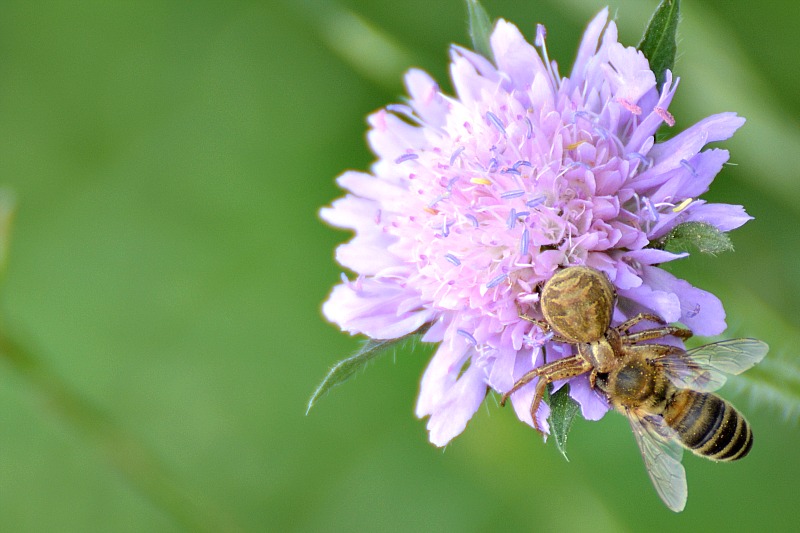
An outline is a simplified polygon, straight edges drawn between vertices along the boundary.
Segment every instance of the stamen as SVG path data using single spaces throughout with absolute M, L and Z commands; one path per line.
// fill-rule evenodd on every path
M 511 167 L 506 167 L 501 170 L 501 173 L 512 174 L 518 176 L 522 174 L 515 168 Z
M 682 166 L 688 170 L 692 175 L 692 176 L 697 177 L 697 174 L 694 168 L 687 160 L 681 158 L 680 162 L 681 166 Z
M 660 117 L 671 127 L 675 125 L 675 120 L 672 114 L 665 109 L 660 107 L 655 107 L 654 112 Z
M 505 137 L 506 135 L 506 131 L 502 123 L 498 117 L 490 111 L 486 111 L 486 119 L 492 123 Z
M 427 207 L 432 208 L 440 201 L 447 197 L 444 195 L 439 195 L 430 202 Z
M 513 191 L 508 191 L 501 194 L 500 197 L 503 199 L 511 199 L 519 197 L 524 195 L 526 191 L 522 190 L 511 190 Z
M 390 104 L 385 107 L 386 110 L 391 112 L 397 115 L 401 115 L 417 123 L 420 123 L 420 119 L 415 115 L 413 110 L 410 106 L 406 105 L 398 104 Z
M 641 107 L 623 98 L 616 98 L 615 101 L 630 112 L 635 115 L 641 115 L 642 111 Z
M 672 208 L 672 213 L 677 213 L 682 211 L 688 207 L 693 201 L 693 198 L 686 198 L 686 199 L 676 206 Z
M 464 217 L 471 221 L 472 224 L 474 228 L 478 228 L 479 227 L 479 223 L 477 219 L 474 215 L 468 214 Z
M 510 230 L 514 228 L 516 223 L 517 218 L 517 214 L 515 209 L 513 207 L 510 211 L 506 224 L 508 229 Z
M 395 160 L 395 163 L 398 164 L 402 163 L 406 161 L 418 159 L 419 155 L 417 154 L 412 153 L 408 153 L 402 155 Z
M 523 231 L 520 242 L 520 255 L 527 255 L 529 248 L 529 231 L 527 227 Z
M 541 48 L 543 57 L 543 62 L 550 76 L 553 83 L 558 84 L 558 77 L 553 65 L 549 59 L 549 57 L 546 45 L 546 28 L 541 24 L 537 24 L 537 32 L 535 42 L 537 47 Z
M 459 146 L 453 153 L 450 158 L 449 162 L 450 166 L 453 166 L 456 160 L 461 153 L 465 150 L 465 146 Z
M 537 206 L 540 205 L 545 202 L 547 196 L 543 195 L 539 195 L 541 196 L 536 197 L 531 200 L 527 201 L 526 204 L 527 206 L 532 208 Z
M 439 211 L 431 207 L 430 207 L 427 206 L 423 208 L 424 211 L 432 215 L 436 215 L 440 212 Z
M 585 120 L 589 122 L 593 122 L 593 118 L 591 114 L 589 112 L 585 111 L 578 111 L 573 113 L 573 124 L 575 123 L 577 118 L 580 118 Z
M 474 184 L 481 185 L 489 185 L 492 183 L 489 179 L 476 177 L 470 179 L 470 182 Z
M 449 253 L 444 255 L 445 259 L 451 263 L 456 266 L 459 266 L 461 263 L 459 259 L 453 255 Z
M 531 122 L 529 118 L 525 116 L 525 120 L 527 125 L 526 139 L 531 139 L 533 135 L 533 127 Z
M 498 164 L 497 159 L 493 157 L 493 158 L 490 159 L 489 164 L 488 172 L 493 173 L 491 172 L 495 172 L 497 170 Z
M 517 218 L 524 218 L 530 215 L 530 212 L 528 211 L 522 211 L 516 213 Z
M 541 24 L 537 24 L 536 34 L 535 41 L 535 45 L 538 47 L 543 47 L 545 44 L 545 40 L 547 34 L 545 26 Z
M 659 219 L 659 214 L 657 210 L 653 206 L 651 200 L 647 197 L 642 197 L 645 205 L 645 209 L 649 214 L 652 221 L 657 222 Z
M 503 282 L 508 278 L 508 274 L 502 274 L 498 276 L 489 281 L 486 285 L 487 290 L 488 289 L 493 288 L 499 285 Z
M 468 332 L 462 329 L 458 329 L 457 328 L 456 333 L 464 337 L 468 342 L 474 346 L 477 346 L 478 344 L 477 340 Z
M 642 154 L 638 152 L 631 152 L 625 155 L 626 159 L 630 160 L 635 158 L 636 159 L 640 160 L 644 165 L 648 165 L 650 161 L 647 157 Z
M 445 214 L 441 229 L 443 237 L 447 237 L 449 234 L 449 226 L 447 223 L 447 218 Z
M 515 163 L 512 167 L 516 170 L 523 166 L 531 167 L 532 169 L 533 165 L 528 161 L 524 160 L 520 160 Z
M 587 142 L 586 140 L 580 140 L 573 143 L 567 145 L 566 148 L 568 150 L 573 150 L 577 148 L 581 145 Z
M 595 125 L 592 129 L 595 134 L 603 140 L 607 140 L 609 135 L 609 132 L 604 128 Z
M 455 182 L 459 180 L 459 176 L 456 176 L 452 178 L 448 181 L 446 188 L 449 194 L 452 190 L 452 186 L 453 186 Z

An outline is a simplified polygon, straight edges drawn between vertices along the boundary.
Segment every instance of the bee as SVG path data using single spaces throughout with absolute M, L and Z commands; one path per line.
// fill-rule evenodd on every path
M 609 372 L 595 372 L 589 377 L 593 387 L 602 392 L 613 407 L 627 417 L 640 450 L 648 473 L 657 492 L 667 507 L 676 512 L 683 510 L 687 497 L 685 470 L 681 464 L 682 450 L 686 448 L 698 455 L 717 461 L 732 461 L 744 457 L 751 449 L 753 437 L 748 421 L 729 402 L 712 393 L 725 383 L 727 375 L 738 374 L 750 368 L 763 359 L 768 350 L 767 344 L 754 339 L 732 339 L 685 350 L 676 347 L 651 344 L 630 346 L 615 361 L 614 368 Z
M 598 373 L 609 373 L 615 368 L 619 356 L 636 343 L 672 335 L 685 340 L 692 336 L 692 332 L 686 329 L 665 325 L 661 318 L 651 314 L 641 313 L 612 329 L 611 324 L 616 295 L 612 285 L 604 274 L 592 268 L 584 266 L 572 266 L 560 270 L 545 283 L 541 291 L 540 304 L 544 321 L 520 313 L 520 318 L 536 324 L 543 330 L 553 332 L 552 341 L 574 344 L 578 350 L 576 354 L 538 367 L 525 374 L 502 396 L 500 404 L 504 405 L 509 397 L 518 390 L 538 377 L 533 400 L 530 408 L 535 430 L 541 432 L 536 415 L 548 385 L 554 381 L 566 379 L 590 372 L 590 377 Z M 630 333 L 630 329 L 643 320 L 658 323 L 658 327 Z
M 588 373 L 591 387 L 603 395 L 611 406 L 628 418 L 649 475 L 660 497 L 672 511 L 682 511 L 687 497 L 685 470 L 681 464 L 683 447 L 715 461 L 731 461 L 745 457 L 752 445 L 752 432 L 745 418 L 729 403 L 713 393 L 725 383 L 727 375 L 739 374 L 761 361 L 768 351 L 766 343 L 753 339 L 735 339 L 709 344 L 689 350 L 665 344 L 640 344 L 644 341 L 671 336 L 684 340 L 693 336 L 689 329 L 665 325 L 656 315 L 642 313 L 615 327 L 610 326 L 616 297 L 612 285 L 602 272 L 584 266 L 574 266 L 558 271 L 542 288 L 540 301 L 543 321 L 520 313 L 521 318 L 552 332 L 554 341 L 576 345 L 576 354 L 538 367 L 523 375 L 502 398 L 501 405 L 515 392 L 538 377 L 531 412 L 535 428 L 539 430 L 536 414 L 548 383 Z M 658 327 L 631 333 L 630 328 L 645 320 L 657 323 Z

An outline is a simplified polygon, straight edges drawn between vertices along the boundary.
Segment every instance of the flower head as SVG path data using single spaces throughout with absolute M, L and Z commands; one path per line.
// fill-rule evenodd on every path
M 559 268 L 583 263 L 606 273 L 619 295 L 614 321 L 619 323 L 639 312 L 655 313 L 668 322 L 681 322 L 700 335 L 716 335 L 726 328 L 720 300 L 655 266 L 684 256 L 652 247 L 681 222 L 702 221 L 726 232 L 750 220 L 742 207 L 698 201 L 729 156 L 725 149 L 700 150 L 708 143 L 729 138 L 745 121 L 731 112 L 711 116 L 662 143 L 655 142 L 655 132 L 662 124 L 675 125 L 668 109 L 678 82 L 668 70 L 661 90 L 644 54 L 618 42 L 616 26 L 605 9 L 588 25 L 569 77 L 560 77 L 557 65 L 547 57 L 543 27 L 537 31 L 536 48 L 528 43 L 513 24 L 499 19 L 490 38 L 495 62 L 455 45 L 451 51 L 451 73 L 456 95 L 446 96 L 426 73 L 412 69 L 406 76 L 409 104 L 388 106 L 370 116 L 369 142 L 377 157 L 370 173 L 346 171 L 337 182 L 350 193 L 321 211 L 322 218 L 333 225 L 354 230 L 355 238 L 337 249 L 337 260 L 358 276 L 335 287 L 322 309 L 326 317 L 348 331 L 379 339 L 397 338 L 430 324 L 423 341 L 441 342 L 423 377 L 416 412 L 419 417 L 429 416 L 430 441 L 441 447 L 461 432 L 490 389 L 507 392 L 520 376 L 543 362 L 545 344 L 548 359 L 570 355 L 574 347 L 554 343 L 538 326 L 519 318 L 520 311 L 537 316 L 537 289 Z M 590 389 L 585 375 L 571 379 L 570 395 L 580 404 L 585 418 L 598 419 L 609 409 L 605 401 Z M 527 386 L 511 398 L 519 418 L 529 424 L 533 386 Z M 543 405 L 537 414 L 540 427 L 547 428 L 548 406 Z

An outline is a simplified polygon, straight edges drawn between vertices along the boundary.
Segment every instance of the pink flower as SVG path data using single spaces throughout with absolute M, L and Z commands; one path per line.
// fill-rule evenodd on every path
M 519 377 L 542 362 L 542 345 L 548 344 L 548 357 L 571 355 L 571 347 L 547 342 L 538 327 L 519 318 L 519 311 L 538 315 L 536 288 L 561 267 L 583 263 L 605 272 L 619 293 L 615 324 L 643 310 L 673 322 L 681 322 L 701 335 L 715 335 L 725 330 L 724 311 L 718 298 L 671 275 L 656 265 L 686 256 L 655 249 L 652 244 L 682 222 L 702 221 L 728 232 L 750 219 L 741 206 L 708 204 L 699 199 L 728 158 L 726 149 L 701 150 L 708 143 L 729 138 L 745 121 L 732 113 L 715 114 L 663 143 L 655 143 L 655 131 L 663 124 L 675 124 L 668 110 L 678 82 L 668 71 L 661 91 L 643 53 L 617 42 L 617 28 L 604 9 L 586 29 L 570 77 L 561 78 L 555 63 L 547 60 L 543 28 L 539 32 L 540 51 L 528 44 L 515 25 L 499 19 L 490 40 L 495 62 L 455 45 L 451 51 L 451 72 L 456 96 L 446 96 L 426 73 L 412 69 L 406 76 L 409 105 L 391 105 L 369 116 L 369 142 L 377 157 L 369 173 L 347 171 L 337 181 L 349 194 L 320 211 L 324 221 L 355 231 L 355 238 L 337 249 L 337 260 L 358 276 L 337 286 L 323 306 L 325 316 L 344 330 L 378 339 L 398 338 L 431 323 L 423 341 L 441 343 L 423 376 L 415 414 L 429 417 L 430 441 L 441 447 L 461 432 L 489 391 L 507 392 Z M 580 403 L 584 418 L 598 419 L 609 409 L 604 400 L 590 389 L 585 375 L 570 380 L 570 396 Z M 533 383 L 512 397 L 519 418 L 529 424 Z M 537 415 L 540 427 L 547 428 L 548 407 L 543 404 Z

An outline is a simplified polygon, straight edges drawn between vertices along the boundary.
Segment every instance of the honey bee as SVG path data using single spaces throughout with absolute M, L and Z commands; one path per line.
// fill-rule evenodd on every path
M 520 317 L 554 333 L 553 340 L 573 344 L 578 351 L 575 355 L 543 365 L 522 376 L 502 398 L 501 405 L 517 390 L 538 377 L 531 411 L 535 428 L 539 430 L 536 415 L 548 383 L 588 373 L 591 387 L 603 394 L 611 406 L 628 418 L 649 475 L 660 497 L 672 511 L 682 511 L 687 495 L 685 471 L 681 463 L 683 447 L 712 460 L 729 461 L 745 457 L 752 445 L 752 433 L 746 420 L 731 404 L 712 393 L 725 383 L 727 375 L 738 374 L 752 367 L 766 355 L 769 346 L 755 339 L 736 339 L 709 344 L 690 350 L 668 345 L 638 343 L 671 335 L 684 340 L 692 336 L 691 330 L 666 325 L 656 315 L 640 314 L 616 327 L 610 326 L 615 300 L 614 289 L 604 274 L 589 267 L 577 266 L 560 270 L 543 287 L 540 301 L 544 322 L 521 313 Z M 628 330 L 643 320 L 655 322 L 661 326 L 633 333 Z
M 544 321 L 522 314 L 521 318 L 536 324 L 545 331 L 552 331 L 554 341 L 570 343 L 577 347 L 577 354 L 538 367 L 525 374 L 503 396 L 500 402 L 503 406 L 511 395 L 534 379 L 539 377 L 531 407 L 531 414 L 535 429 L 541 432 L 536 415 L 548 384 L 554 381 L 566 379 L 586 373 L 609 373 L 614 369 L 621 354 L 636 343 L 671 335 L 684 339 L 691 337 L 693 332 L 686 329 L 664 325 L 663 320 L 655 315 L 642 313 L 615 327 L 610 327 L 616 296 L 612 285 L 604 274 L 592 268 L 584 266 L 574 266 L 560 270 L 547 281 L 542 289 L 540 303 Z M 659 327 L 631 333 L 630 328 L 644 320 L 659 323 Z
M 676 512 L 683 510 L 687 497 L 685 470 L 681 464 L 682 449 L 686 448 L 698 455 L 717 461 L 732 461 L 744 457 L 751 449 L 753 438 L 751 429 L 745 418 L 728 402 L 712 393 L 726 382 L 726 374 L 735 375 L 747 370 L 763 359 L 768 350 L 767 344 L 754 339 L 733 339 L 706 345 L 686 351 L 676 347 L 647 344 L 629 346 L 623 355 L 615 360 L 615 368 L 609 373 L 593 372 L 589 379 L 593 387 L 604 393 L 610 404 L 628 418 L 649 475 L 657 492 L 667 507 Z

